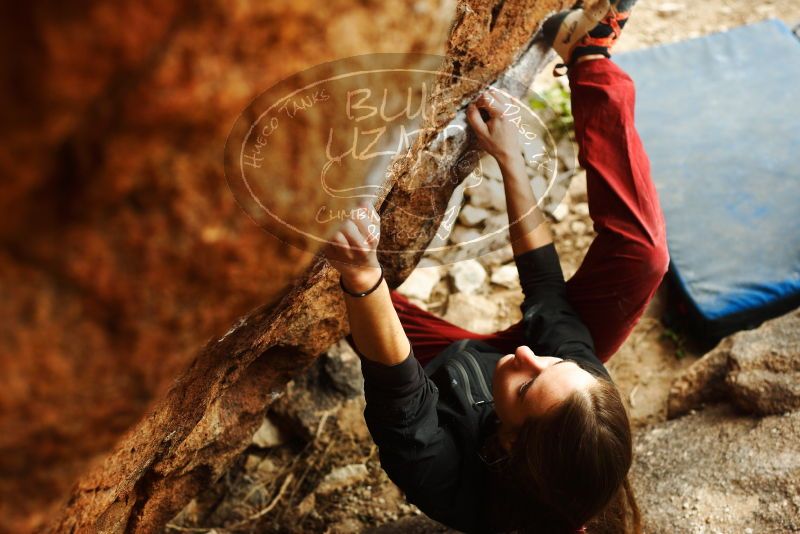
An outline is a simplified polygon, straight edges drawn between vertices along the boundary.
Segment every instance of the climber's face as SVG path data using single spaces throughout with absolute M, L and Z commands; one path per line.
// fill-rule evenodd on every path
M 596 383 L 596 378 L 572 361 L 550 356 L 536 356 L 528 346 L 521 346 L 512 354 L 507 355 L 498 360 L 493 378 L 493 388 L 494 406 L 498 417 L 506 429 L 512 430 L 521 428 L 527 419 L 544 414 L 547 410 L 565 399 L 576 390 L 588 388 Z

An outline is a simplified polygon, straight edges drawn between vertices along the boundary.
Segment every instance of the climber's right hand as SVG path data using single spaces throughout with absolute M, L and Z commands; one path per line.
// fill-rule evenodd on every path
M 497 159 L 500 164 L 509 163 L 511 159 L 521 157 L 521 146 L 519 141 L 518 128 L 510 121 L 509 110 L 515 107 L 510 98 L 495 89 L 491 88 L 479 96 L 477 100 L 469 105 L 467 109 L 467 121 L 477 137 L 478 146 Z M 488 116 L 487 120 L 483 119 L 479 110 L 484 110 Z
M 380 276 L 380 265 L 377 259 L 377 247 L 380 237 L 380 216 L 370 202 L 361 202 L 357 209 L 351 211 L 352 217 L 345 220 L 338 231 L 334 235 L 325 250 L 325 255 L 331 265 L 340 272 L 344 285 L 353 291 L 363 291 L 373 286 Z

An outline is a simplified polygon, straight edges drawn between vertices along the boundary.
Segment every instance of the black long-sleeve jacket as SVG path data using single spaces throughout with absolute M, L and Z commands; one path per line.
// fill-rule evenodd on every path
M 365 384 L 366 407 L 364 414 L 371 435 L 378 448 L 381 465 L 392 481 L 428 516 L 452 528 L 467 532 L 490 532 L 485 516 L 486 465 L 478 453 L 484 441 L 494 429 L 496 418 L 490 404 L 484 402 L 492 399 L 491 385 L 495 364 L 503 355 L 485 342 L 465 339 L 451 344 L 423 369 L 411 351 L 407 359 L 398 365 L 389 366 L 368 360 L 360 354 Z M 565 281 L 554 246 L 550 244 L 514 257 L 525 299 L 521 305 L 527 343 L 535 353 L 573 359 L 583 366 L 610 378 L 604 366 L 596 356 L 590 334 L 567 300 Z

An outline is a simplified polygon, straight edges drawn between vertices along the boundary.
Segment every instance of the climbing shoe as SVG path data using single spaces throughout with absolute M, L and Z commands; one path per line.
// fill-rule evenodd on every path
M 547 19 L 543 25 L 542 32 L 543 38 L 559 55 L 563 61 L 554 68 L 554 75 L 561 75 L 581 56 L 596 54 L 610 57 L 609 51 L 619 37 L 636 0 L 600 0 L 590 7 L 562 11 Z

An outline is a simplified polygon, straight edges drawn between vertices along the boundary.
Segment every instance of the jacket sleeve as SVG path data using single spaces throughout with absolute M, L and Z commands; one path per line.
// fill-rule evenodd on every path
M 608 372 L 595 354 L 594 345 L 590 332 L 569 302 L 566 293 L 566 284 L 555 247 L 552 243 L 515 256 L 516 263 L 524 296 L 521 306 L 525 335 L 529 345 L 536 354 L 575 359 L 610 379 Z
M 429 516 L 440 521 L 452 524 L 450 515 L 460 481 L 462 456 L 450 432 L 439 425 L 437 410 L 438 389 L 423 371 L 413 352 L 400 364 L 388 366 L 361 357 L 366 402 L 365 419 L 372 438 L 378 447 L 381 466 L 390 478 L 406 495 L 407 499 Z

